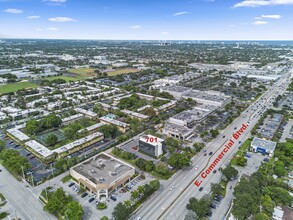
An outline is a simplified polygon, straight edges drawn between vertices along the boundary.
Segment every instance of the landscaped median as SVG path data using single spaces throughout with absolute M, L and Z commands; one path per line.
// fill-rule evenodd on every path
M 244 142 L 236 153 L 234 157 L 231 159 L 230 164 L 236 166 L 245 166 L 247 162 L 247 159 L 243 156 L 245 156 L 247 151 L 249 150 L 252 140 L 251 137 L 250 139 L 248 139 Z

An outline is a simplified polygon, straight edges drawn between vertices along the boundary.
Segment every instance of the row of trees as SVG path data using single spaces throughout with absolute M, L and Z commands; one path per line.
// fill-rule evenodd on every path
M 37 134 L 38 133 L 47 129 L 55 128 L 60 126 L 62 122 L 61 118 L 53 114 L 49 114 L 51 115 L 46 116 L 42 119 L 38 121 L 36 120 L 31 120 L 26 123 L 25 132 L 31 135 Z
M 58 217 L 63 216 L 65 216 L 65 219 L 76 220 L 81 220 L 83 215 L 83 209 L 81 205 L 77 202 L 73 200 L 72 196 L 67 196 L 64 191 L 63 188 L 59 188 L 54 192 L 49 192 L 45 193 L 44 190 L 42 193 L 47 201 L 46 205 L 44 206 L 44 210 L 49 212 L 53 214 Z
M 112 213 L 113 218 L 116 220 L 128 220 L 131 214 L 135 209 L 138 206 L 136 205 L 141 203 L 148 198 L 156 191 L 160 188 L 160 182 L 157 180 L 153 180 L 148 184 L 143 185 L 145 186 L 139 186 L 137 190 L 133 190 L 131 193 L 131 200 L 127 200 L 122 203 L 121 202 L 116 205 Z
M 0 156 L 0 160 L 2 160 L 2 164 L 10 171 L 13 173 L 18 173 L 16 174 L 22 175 L 22 167 L 24 171 L 30 170 L 31 166 L 26 157 L 20 155 L 19 152 L 12 149 L 5 149 L 1 151 Z

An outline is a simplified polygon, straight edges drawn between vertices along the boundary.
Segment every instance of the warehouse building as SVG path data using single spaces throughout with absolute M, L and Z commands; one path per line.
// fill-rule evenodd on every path
M 108 198 L 109 194 L 114 190 L 122 186 L 129 181 L 131 177 L 135 174 L 135 168 L 132 166 L 106 153 L 102 152 L 71 168 L 70 171 L 71 176 L 77 180 L 79 185 L 84 186 L 86 190 L 90 191 L 90 193 L 96 194 L 98 198 L 104 197 Z

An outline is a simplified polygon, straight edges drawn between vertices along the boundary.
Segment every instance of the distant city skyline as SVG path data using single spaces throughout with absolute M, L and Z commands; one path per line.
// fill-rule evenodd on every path
M 293 40 L 293 0 L 233 0 L 229 1 L 223 0 L 150 0 L 146 1 L 124 0 L 89 0 L 85 1 L 77 0 L 0 0 L 0 38 L 33 38 L 56 39 L 131 40 Z

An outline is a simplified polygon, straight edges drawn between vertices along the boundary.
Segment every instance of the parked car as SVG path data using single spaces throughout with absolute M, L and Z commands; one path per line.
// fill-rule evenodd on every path
M 89 194 L 85 192 L 81 195 L 81 198 L 83 198 L 87 196 Z
M 212 203 L 210 205 L 211 208 L 216 209 L 216 205 Z
M 216 173 L 217 171 L 218 170 L 214 170 L 213 173 Z
M 203 187 L 201 187 L 200 186 L 199 191 L 202 191 L 203 189 Z
M 112 196 L 109 198 L 114 201 L 118 200 L 117 199 L 116 197 Z
M 94 198 L 90 198 L 89 201 L 90 204 L 92 202 L 96 199 Z
M 214 152 L 210 152 L 209 155 L 212 155 L 213 153 Z
M 71 183 L 70 182 L 68 186 L 71 187 L 75 184 L 72 182 Z

